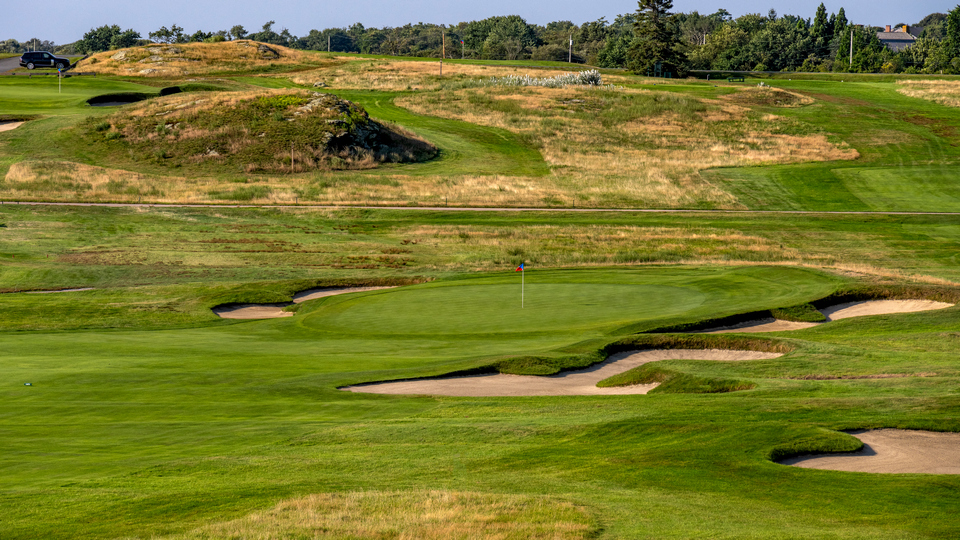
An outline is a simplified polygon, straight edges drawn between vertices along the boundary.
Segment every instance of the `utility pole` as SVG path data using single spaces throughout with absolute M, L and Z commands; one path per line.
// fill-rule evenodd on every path
M 445 34 L 441 28 L 442 47 L 440 65 L 440 77 L 444 76 L 443 75 L 443 59 L 445 59 Z
M 851 25 L 850 41 L 849 60 L 850 67 L 848 68 L 852 70 L 853 48 L 854 27 Z
M 569 44 L 568 59 L 568 63 L 572 63 L 572 34 L 570 35 Z
M 328 53 L 331 52 L 331 37 L 328 33 Z

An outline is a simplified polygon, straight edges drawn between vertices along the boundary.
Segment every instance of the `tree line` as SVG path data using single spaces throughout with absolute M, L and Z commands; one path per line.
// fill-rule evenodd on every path
M 640 74 L 682 76 L 691 70 L 892 73 L 960 73 L 960 5 L 948 13 L 932 13 L 913 26 L 924 28 L 913 45 L 899 52 L 886 48 L 876 36 L 883 28 L 858 25 L 847 19 L 844 8 L 829 14 L 822 3 L 810 18 L 795 15 L 748 14 L 735 18 L 723 8 L 712 14 L 672 13 L 672 0 L 640 0 L 637 11 L 617 16 L 612 22 L 603 18 L 577 25 L 570 21 L 556 21 L 543 25 L 531 24 L 515 14 L 449 25 L 418 23 L 396 27 L 368 28 L 360 23 L 341 28 L 314 29 L 299 38 L 285 29 L 274 31 L 275 20 L 266 22 L 259 31 L 251 32 L 239 24 L 227 30 L 186 32 L 177 24 L 150 32 L 145 39 L 135 30 L 108 25 L 92 29 L 69 47 L 79 53 L 97 52 L 153 42 L 170 43 L 207 42 L 247 39 L 299 49 L 401 56 L 513 60 L 569 61 L 607 68 L 625 68 Z M 3 43 L 9 49 L 17 45 L 14 39 Z M 42 41 L 49 51 L 53 44 Z

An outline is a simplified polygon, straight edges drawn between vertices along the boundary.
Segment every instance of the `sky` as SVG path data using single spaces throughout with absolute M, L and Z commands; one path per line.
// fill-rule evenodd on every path
M 9 2 L 0 21 L 0 41 L 11 38 L 23 41 L 36 37 L 61 44 L 75 41 L 91 28 L 114 23 L 123 29 L 132 28 L 144 36 L 162 26 L 179 25 L 189 34 L 198 30 L 215 31 L 241 24 L 249 31 L 257 31 L 269 20 L 275 20 L 274 30 L 287 29 L 296 36 L 307 34 L 311 29 L 349 26 L 358 21 L 367 27 L 400 26 L 416 22 L 451 24 L 499 15 L 520 15 L 530 23 L 543 24 L 559 20 L 570 20 L 577 24 L 605 17 L 610 22 L 619 14 L 636 11 L 637 2 L 628 0 L 557 1 L 521 0 L 490 0 L 467 2 L 452 2 L 448 0 L 372 0 L 330 1 L 286 0 L 276 3 L 259 0 L 171 0 L 140 2 L 125 0 L 45 0 L 41 2 Z M 915 0 L 907 2 L 889 2 L 874 0 L 829 0 L 824 2 L 829 14 L 843 7 L 849 20 L 855 23 L 877 26 L 902 23 L 913 24 L 932 12 L 946 12 L 955 7 L 960 0 Z M 737 16 L 747 13 L 766 13 L 772 8 L 782 15 L 789 14 L 812 18 L 821 0 L 674 0 L 674 12 L 698 11 L 704 15 L 722 8 Z

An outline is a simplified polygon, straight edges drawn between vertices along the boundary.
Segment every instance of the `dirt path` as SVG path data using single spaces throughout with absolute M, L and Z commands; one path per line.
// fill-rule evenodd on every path
M 12 130 L 17 128 L 21 126 L 24 122 L 0 122 L 0 132 L 4 132 Z
M 291 312 L 283 311 L 283 308 L 293 304 L 297 304 L 319 298 L 343 294 L 392 288 L 394 287 L 329 287 L 305 290 L 295 294 L 292 303 L 250 304 L 226 304 L 214 307 L 212 311 L 222 318 L 235 319 L 244 319 L 248 320 L 289 317 L 295 314 Z
M 410 380 L 367 384 L 345 387 L 341 389 L 352 392 L 386 394 L 423 394 L 453 396 L 487 397 L 577 395 L 614 395 L 645 394 L 656 387 L 659 383 L 607 388 L 600 388 L 595 385 L 602 380 L 650 362 L 665 360 L 689 360 L 740 361 L 779 358 L 782 354 L 751 351 L 710 350 L 646 350 L 619 353 L 602 362 L 583 370 L 566 372 L 550 376 L 528 376 L 497 374 Z
M 917 312 L 948 308 L 955 304 L 926 300 L 871 300 L 873 301 L 850 302 L 825 308 L 821 311 L 826 317 L 828 322 L 854 317 L 888 314 Z M 798 330 L 817 326 L 824 323 L 794 322 L 769 318 L 746 322 L 731 326 L 714 328 L 697 332 L 717 334 L 726 333 L 760 333 Z
M 850 432 L 864 443 L 864 448 L 859 452 L 848 454 L 824 454 L 795 457 L 780 463 L 805 468 L 858 472 L 889 473 L 960 474 L 960 433 L 944 433 L 889 429 Z

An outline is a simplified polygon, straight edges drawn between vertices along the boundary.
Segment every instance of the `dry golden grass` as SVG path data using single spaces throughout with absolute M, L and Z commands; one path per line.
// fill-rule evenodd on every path
M 527 134 L 539 139 L 544 159 L 555 168 L 553 183 L 563 192 L 561 197 L 570 200 L 575 197 L 587 204 L 605 205 L 618 200 L 640 201 L 648 206 L 673 207 L 707 203 L 723 209 L 741 207 L 733 196 L 703 179 L 699 172 L 707 168 L 854 159 L 860 155 L 851 148 L 831 143 L 824 134 L 792 135 L 777 132 L 785 119 L 773 115 L 751 118 L 747 107 L 728 103 L 704 102 L 707 108 L 694 116 L 667 112 L 601 127 L 590 115 L 570 114 L 579 107 L 589 106 L 597 90 L 578 88 L 474 88 L 447 92 L 438 100 L 434 94 L 417 94 L 398 99 L 397 103 L 417 113 L 436 115 Z M 643 90 L 621 90 L 625 93 L 656 95 Z
M 437 90 L 445 84 L 458 81 L 483 79 L 508 75 L 521 75 L 530 73 L 531 68 L 504 66 L 489 66 L 443 63 L 443 78 L 440 77 L 440 62 L 407 61 L 384 59 L 366 59 L 351 57 L 337 57 L 341 62 L 320 69 L 302 72 L 290 77 L 294 83 L 311 86 L 319 81 L 331 87 L 346 89 L 397 91 L 414 89 L 421 90 Z M 570 72 L 571 70 L 537 69 L 538 76 L 547 77 Z
M 500 227 L 421 225 L 397 231 L 397 235 L 409 243 L 429 247 L 439 253 L 462 253 L 452 265 L 459 266 L 467 264 L 475 270 L 491 270 L 522 260 L 539 266 L 558 267 L 591 266 L 617 264 L 655 264 L 669 262 L 696 264 L 742 264 L 746 263 L 811 264 L 821 267 L 829 261 L 825 256 L 802 252 L 767 238 L 714 228 L 646 227 L 615 225 L 534 225 L 523 227 Z
M 209 525 L 187 533 L 164 538 L 168 540 L 231 539 L 262 540 L 299 538 L 319 539 L 361 538 L 405 540 L 454 540 L 479 539 L 502 540 L 568 540 L 586 538 L 590 531 L 589 519 L 583 510 L 571 504 L 542 498 L 518 495 L 496 495 L 443 491 L 424 491 L 420 492 L 360 492 L 340 494 L 318 494 L 282 502 L 272 509 L 231 521 Z
M 904 80 L 898 82 L 899 86 L 897 90 L 900 93 L 909 97 L 921 98 L 951 107 L 960 107 L 960 81 L 930 80 Z
M 380 205 L 404 205 L 415 204 L 465 206 L 541 206 L 552 201 L 560 205 L 572 202 L 566 192 L 547 179 L 499 176 L 415 177 L 399 175 L 382 177 L 376 182 L 365 182 L 362 177 L 348 177 L 346 173 L 330 172 L 311 175 L 253 176 L 228 179 L 210 176 L 190 177 L 153 175 L 62 161 L 27 161 L 13 164 L 0 188 L 0 197 L 8 200 L 37 201 L 45 200 L 87 202 L 131 202 L 146 201 L 160 203 L 324 204 L 341 205 L 375 204 Z M 252 188 L 254 196 L 250 199 L 229 196 Z M 305 155 L 297 154 L 296 159 L 306 159 Z
M 720 99 L 744 105 L 754 105 L 769 106 L 783 108 L 794 108 L 812 104 L 814 100 L 807 96 L 781 89 L 767 86 L 762 87 L 756 86 L 739 89 L 739 91 L 722 97 Z
M 131 202 L 146 201 L 160 203 L 206 202 L 226 202 L 214 197 L 210 193 L 225 193 L 251 186 L 211 177 L 186 177 L 153 175 L 62 161 L 25 161 L 12 164 L 3 182 L 0 186 L 0 197 L 9 200 L 34 201 L 46 200 L 88 202 Z M 240 202 L 285 204 L 295 202 L 297 197 L 295 189 L 306 182 L 301 179 L 285 183 L 266 179 L 261 183 L 251 184 L 264 187 L 262 196 Z
M 279 55 L 262 54 L 258 48 L 261 44 L 247 39 L 217 43 L 195 43 L 168 45 L 151 45 L 98 53 L 80 62 L 76 68 L 77 71 L 116 75 L 133 75 L 153 77 L 177 77 L 231 71 L 249 71 L 268 66 L 287 66 L 292 68 L 308 65 L 319 65 L 334 63 L 331 59 L 309 52 L 296 50 L 276 45 L 266 45 Z

